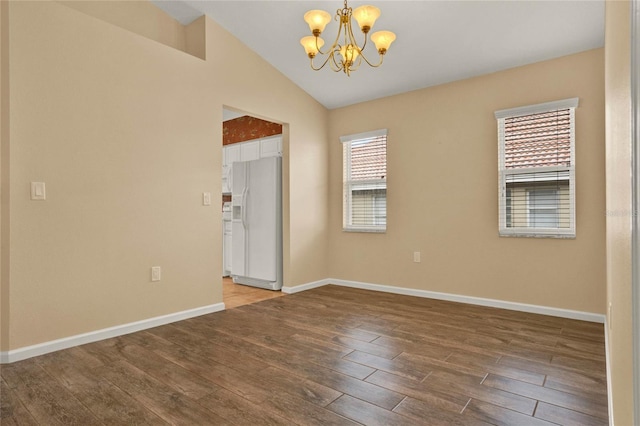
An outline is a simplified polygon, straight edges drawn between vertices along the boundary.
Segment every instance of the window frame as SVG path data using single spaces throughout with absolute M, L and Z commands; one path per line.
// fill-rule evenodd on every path
M 495 115 L 498 129 L 498 162 L 499 236 L 512 237 L 576 238 L 575 186 L 575 110 L 578 106 L 579 98 L 571 98 L 562 100 L 496 111 Z M 515 117 L 568 109 L 570 116 L 570 166 L 550 166 L 509 169 L 505 168 L 505 119 Z M 568 175 L 569 185 L 569 227 L 565 228 L 556 227 L 552 228 L 522 227 L 507 227 L 507 186 L 508 176 L 522 175 L 545 172 L 555 172 Z M 513 208 L 510 214 L 513 215 Z M 527 206 L 527 215 L 529 214 Z
M 380 187 L 371 189 L 385 189 L 385 215 L 387 211 L 387 179 L 388 169 L 383 179 L 376 179 L 352 181 L 347 180 L 347 176 L 351 176 L 351 171 L 352 163 L 351 156 L 352 152 L 350 144 L 361 140 L 376 138 L 385 137 L 385 156 L 388 139 L 388 132 L 386 128 L 372 131 L 342 136 L 339 138 L 343 148 L 343 224 L 342 231 L 347 232 L 385 233 L 387 229 L 387 221 L 385 216 L 385 224 L 361 225 L 352 225 L 349 221 L 353 219 L 353 187 L 359 185 L 379 185 Z M 372 199 L 372 209 L 374 209 L 372 217 L 376 223 L 375 204 Z M 344 148 L 349 144 L 347 149 Z

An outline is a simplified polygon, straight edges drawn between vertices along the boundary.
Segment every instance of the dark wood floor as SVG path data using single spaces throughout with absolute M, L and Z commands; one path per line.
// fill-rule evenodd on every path
M 523 425 L 533 424 L 608 425 L 603 325 L 474 306 L 332 286 L 324 287 L 236 308 L 3 366 L 1 370 L 1 424 L 16 424 L 206 424 L 223 425 L 302 424 L 336 425 L 478 424 Z

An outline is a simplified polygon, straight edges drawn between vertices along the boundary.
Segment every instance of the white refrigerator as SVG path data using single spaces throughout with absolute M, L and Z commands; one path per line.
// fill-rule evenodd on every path
M 281 157 L 269 157 L 252 161 L 233 163 L 232 196 L 232 265 L 231 270 L 233 282 L 273 290 L 280 290 L 282 286 L 282 220 L 281 197 Z

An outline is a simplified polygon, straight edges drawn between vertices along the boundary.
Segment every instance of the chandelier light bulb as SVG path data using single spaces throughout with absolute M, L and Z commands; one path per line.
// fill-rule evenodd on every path
M 360 49 L 354 45 L 351 44 L 340 47 L 340 54 L 343 58 L 343 62 L 347 64 L 353 64 L 358 57 L 360 53 Z
M 381 13 L 379 8 L 369 5 L 360 6 L 353 10 L 352 14 L 353 18 L 357 21 L 360 28 L 363 33 L 368 33 L 373 26 L 375 22 L 379 17 Z
M 300 42 L 308 56 L 311 58 L 315 57 L 318 52 L 318 49 L 324 45 L 324 41 L 322 38 L 311 36 L 306 36 L 301 39 Z
M 311 10 L 304 14 L 304 19 L 308 24 L 310 29 L 314 36 L 319 36 L 324 30 L 326 26 L 331 20 L 331 16 L 329 13 L 322 10 Z
M 371 39 L 374 43 L 378 51 L 381 55 L 384 55 L 393 41 L 396 39 L 396 35 L 390 31 L 379 31 L 371 34 Z

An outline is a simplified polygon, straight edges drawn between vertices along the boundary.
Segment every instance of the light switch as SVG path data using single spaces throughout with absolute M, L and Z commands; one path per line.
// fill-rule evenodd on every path
M 209 192 L 204 192 L 203 195 L 203 205 L 206 206 L 210 206 L 211 204 L 211 193 Z
M 46 194 L 45 183 L 43 182 L 31 182 L 31 200 L 45 200 L 46 198 Z
M 153 282 L 162 280 L 161 279 L 161 267 L 159 266 L 155 266 L 151 267 L 151 281 Z

